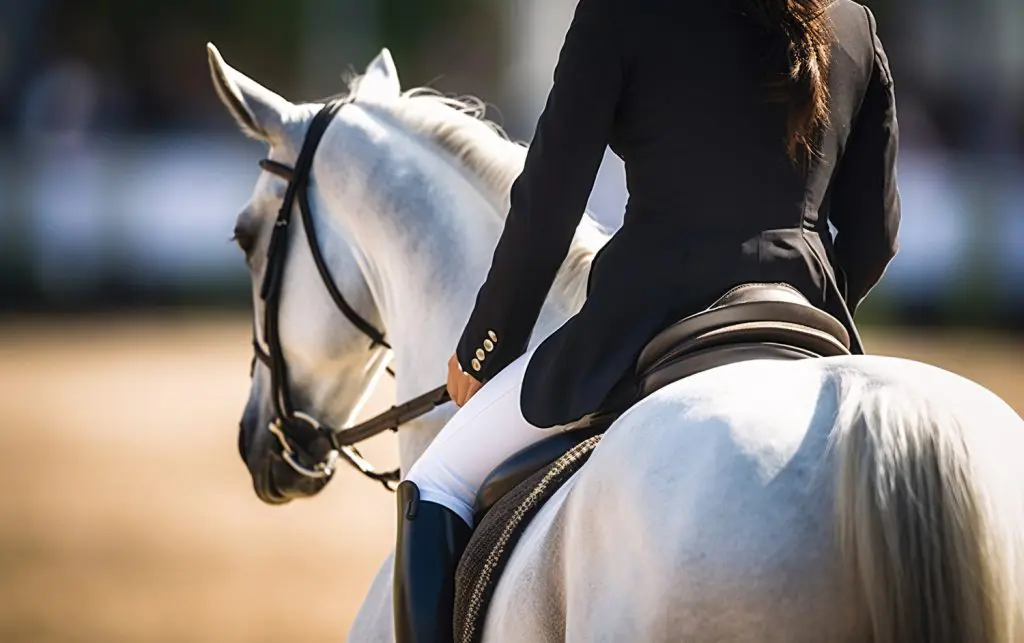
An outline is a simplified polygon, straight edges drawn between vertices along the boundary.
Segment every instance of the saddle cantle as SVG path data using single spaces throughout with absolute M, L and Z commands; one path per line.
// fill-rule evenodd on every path
M 750 283 L 738 286 L 730 290 L 706 310 L 683 319 L 655 336 L 641 352 L 637 365 L 640 399 L 677 380 L 714 367 L 751 359 L 797 359 L 846 355 L 850 353 L 850 339 L 846 328 L 834 317 L 814 306 L 796 288 L 783 284 Z
M 644 348 L 637 363 L 638 401 L 672 382 L 718 366 L 753 359 L 776 359 L 789 360 L 849 354 L 850 339 L 841 322 L 815 307 L 795 289 L 783 284 L 750 283 L 733 288 L 706 310 L 680 320 L 653 338 Z M 605 432 L 622 411 L 589 415 L 572 427 L 513 455 L 490 474 L 477 497 L 475 510 L 477 527 L 463 555 L 457 571 L 455 620 L 456 640 L 478 643 L 492 593 L 517 540 L 546 501 L 585 463 Z
M 667 328 L 652 339 L 641 352 L 636 368 L 639 384 L 639 394 L 636 401 L 677 380 L 714 367 L 752 359 L 798 359 L 849 354 L 850 339 L 847 330 L 837 319 L 815 307 L 796 289 L 785 284 L 749 283 L 734 287 L 704 311 L 687 317 Z M 567 431 L 558 433 L 511 456 L 489 475 L 477 496 L 475 511 L 479 519 L 504 495 L 536 471 L 550 464 L 576 445 L 609 427 L 619 413 L 587 415 Z

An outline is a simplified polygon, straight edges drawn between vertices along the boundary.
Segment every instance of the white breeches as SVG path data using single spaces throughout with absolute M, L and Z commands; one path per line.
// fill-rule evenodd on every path
M 522 382 L 532 350 L 511 363 L 490 380 L 453 416 L 407 473 L 406 478 L 416 484 L 423 500 L 443 505 L 460 516 L 468 525 L 473 526 L 473 509 L 476 497 L 486 477 L 504 460 L 518 451 L 553 435 L 565 427 L 541 429 L 530 424 L 523 416 L 520 405 Z

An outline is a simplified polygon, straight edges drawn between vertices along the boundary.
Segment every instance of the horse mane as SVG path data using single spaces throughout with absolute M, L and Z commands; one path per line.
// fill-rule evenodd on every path
M 380 109 L 411 132 L 427 140 L 449 155 L 486 190 L 495 206 L 494 212 L 503 219 L 509 211 L 509 194 L 512 185 L 521 172 L 525 161 L 527 148 L 525 143 L 512 141 L 501 127 L 486 116 L 486 103 L 472 96 L 456 97 L 445 95 L 431 88 L 419 87 L 401 93 L 397 100 L 375 100 L 368 105 L 360 99 L 359 104 Z M 581 307 L 586 297 L 587 278 L 595 255 L 611 234 L 588 213 L 584 213 L 565 260 L 552 286 L 552 292 L 574 312 Z M 352 92 L 361 78 L 356 77 L 348 82 Z
M 409 128 L 432 142 L 456 159 L 467 170 L 472 173 L 505 204 L 512 184 L 521 171 L 526 155 L 525 143 L 512 141 L 501 127 L 486 117 L 486 106 L 481 100 L 470 96 L 458 98 L 444 95 L 429 88 L 419 87 L 403 93 L 399 101 L 392 104 L 395 109 L 394 114 Z M 507 213 L 507 207 L 496 210 L 502 217 Z

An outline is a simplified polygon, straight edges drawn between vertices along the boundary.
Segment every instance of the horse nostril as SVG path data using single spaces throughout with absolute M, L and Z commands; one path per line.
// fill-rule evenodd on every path
M 239 454 L 244 463 L 246 461 L 246 455 L 248 451 L 248 433 L 246 429 L 244 418 L 239 422 L 239 426 L 237 442 Z
M 239 423 L 238 444 L 239 453 L 243 461 L 247 463 L 249 450 L 259 421 L 259 406 L 250 400 L 246 405 Z

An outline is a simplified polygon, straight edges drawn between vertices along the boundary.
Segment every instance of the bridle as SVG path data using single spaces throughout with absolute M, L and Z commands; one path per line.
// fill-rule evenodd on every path
M 369 479 L 381 482 L 389 491 L 400 478 L 400 470 L 378 471 L 356 450 L 356 444 L 389 430 L 396 431 L 398 427 L 451 400 L 443 385 L 355 426 L 336 429 L 294 408 L 288 384 L 287 368 L 280 339 L 279 312 L 293 211 L 296 200 L 311 253 L 320 276 L 334 303 L 347 319 L 371 341 L 368 351 L 380 347 L 391 349 L 382 332 L 355 311 L 342 295 L 330 273 L 318 244 L 311 214 L 308 193 L 312 163 L 318 145 L 332 120 L 350 98 L 340 98 L 326 103 L 311 121 L 294 168 L 268 159 L 260 161 L 260 168 L 288 180 L 288 185 L 272 233 L 267 253 L 266 270 L 259 294 L 265 305 L 263 333 L 267 348 L 263 350 L 254 325 L 253 334 L 254 366 L 257 359 L 269 368 L 275 417 L 267 427 L 277 438 L 282 448 L 282 457 L 297 473 L 312 479 L 330 479 L 340 457 Z

